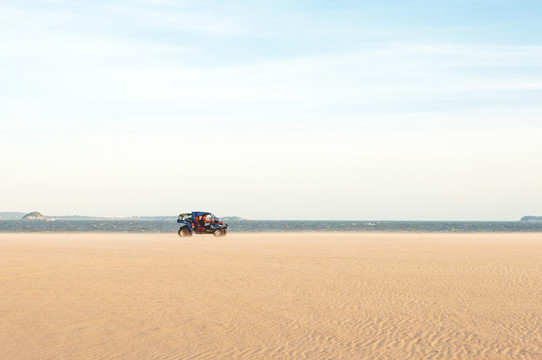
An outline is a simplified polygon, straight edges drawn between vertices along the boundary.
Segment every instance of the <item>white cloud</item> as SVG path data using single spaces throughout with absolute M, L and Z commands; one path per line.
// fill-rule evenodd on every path
M 415 46 L 406 57 L 404 47 L 399 47 L 395 52 L 390 49 L 288 60 L 280 60 L 243 66 L 200 67 L 176 65 L 162 60 L 160 66 L 152 66 L 153 59 L 160 59 L 163 53 L 147 49 L 147 60 L 134 60 L 142 50 L 126 48 L 106 66 L 83 60 L 72 67 L 57 66 L 55 71 L 42 75 L 39 64 L 24 66 L 14 73 L 6 75 L 11 84 L 27 89 L 32 97 L 42 96 L 49 101 L 52 93 L 56 99 L 66 99 L 76 106 L 80 104 L 83 110 L 90 104 L 98 104 L 106 110 L 113 103 L 123 108 L 128 117 L 138 114 L 144 108 L 171 116 L 198 113 L 203 117 L 218 113 L 222 116 L 248 112 L 253 114 L 259 112 L 268 114 L 265 118 L 292 118 L 287 114 L 307 113 L 317 120 L 322 111 L 334 111 L 338 119 L 353 111 L 373 114 L 381 112 L 393 115 L 393 105 L 408 106 L 443 100 L 467 101 L 493 97 L 497 92 L 534 91 L 542 89 L 542 78 L 534 74 L 512 76 L 500 67 L 522 67 L 515 57 L 507 63 L 503 58 L 496 69 L 488 65 L 478 74 L 465 73 L 462 69 L 469 66 L 461 56 L 477 52 L 480 58 L 499 57 L 494 48 L 489 56 L 484 49 L 469 48 L 458 50 L 455 56 L 460 58 L 444 68 L 448 56 L 435 56 L 436 50 L 428 51 Z M 536 48 L 526 51 L 525 62 L 533 61 L 528 54 L 541 50 Z M 22 74 L 27 67 L 35 76 L 28 80 Z M 507 46 L 499 53 L 505 58 L 510 50 Z M 37 85 L 37 95 L 30 85 Z M 433 58 L 429 62 L 438 66 L 429 66 L 427 58 Z M 107 53 L 108 45 L 99 52 Z

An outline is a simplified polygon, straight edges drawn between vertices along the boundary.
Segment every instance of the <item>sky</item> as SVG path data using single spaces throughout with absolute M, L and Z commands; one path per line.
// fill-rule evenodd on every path
M 221 216 L 240 216 L 252 219 L 453 220 L 517 220 L 525 215 L 542 215 L 542 4 L 538 1 L 504 0 L 402 1 L 170 1 L 166 0 L 104 1 L 0 1 L 0 211 L 40 212 L 47 215 L 129 216 L 172 215 L 191 210 L 207 210 Z

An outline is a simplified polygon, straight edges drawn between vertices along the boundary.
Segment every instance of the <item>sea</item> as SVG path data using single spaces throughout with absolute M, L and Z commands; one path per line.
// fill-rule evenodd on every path
M 542 232 L 542 222 L 532 221 L 370 221 L 304 220 L 228 220 L 228 232 L 367 232 L 443 232 L 447 233 L 462 232 Z M 146 233 L 174 233 L 179 229 L 175 219 L 170 220 L 57 220 L 53 221 L 39 220 L 0 220 L 0 232 L 103 232 Z

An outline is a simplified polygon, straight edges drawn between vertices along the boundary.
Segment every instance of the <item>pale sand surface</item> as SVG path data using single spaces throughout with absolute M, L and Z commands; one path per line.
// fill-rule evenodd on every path
M 91 233 L 51 234 L 0 234 L 0 359 L 542 359 L 542 234 L 335 234 L 230 234 L 225 238 L 202 236 L 181 239 L 175 234 L 101 234 Z

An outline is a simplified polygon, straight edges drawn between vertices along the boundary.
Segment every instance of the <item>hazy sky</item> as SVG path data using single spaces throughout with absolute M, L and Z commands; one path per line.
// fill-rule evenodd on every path
M 443 1 L 76 1 L 0 1 L 0 211 L 38 211 L 50 215 L 130 216 L 135 215 L 176 215 L 182 211 L 207 210 L 219 215 L 238 215 L 254 219 L 515 220 L 526 214 L 542 215 L 542 6 L 540 1 L 497 0 Z

